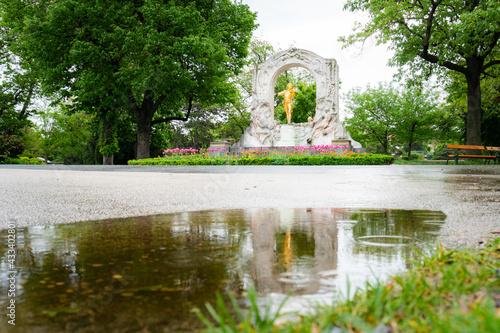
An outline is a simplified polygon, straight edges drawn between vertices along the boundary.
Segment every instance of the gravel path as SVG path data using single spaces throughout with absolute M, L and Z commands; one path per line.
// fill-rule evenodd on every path
M 185 167 L 155 166 L 28 166 L 6 165 L 0 167 L 0 209 L 2 213 L 0 227 L 5 228 L 8 222 L 15 222 L 19 227 L 111 218 L 137 216 L 199 210 L 266 207 L 300 208 L 319 207 L 436 210 L 444 212 L 448 217 L 441 231 L 443 245 L 455 247 L 473 246 L 500 230 L 500 166 L 396 166 L 243 166 Z

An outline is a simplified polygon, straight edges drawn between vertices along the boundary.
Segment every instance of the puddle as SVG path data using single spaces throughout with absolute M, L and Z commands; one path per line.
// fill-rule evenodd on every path
M 20 228 L 16 230 L 17 240 L 16 264 L 17 268 L 16 327 L 7 324 L 5 317 L 0 324 L 0 331 L 61 332 L 192 332 L 204 327 L 191 309 L 198 307 L 203 309 L 206 302 L 215 303 L 215 293 L 231 291 L 244 303 L 243 292 L 250 284 L 254 284 L 263 302 L 278 303 L 290 290 L 293 294 L 284 311 L 303 309 L 309 304 L 321 301 L 330 302 L 338 291 L 345 292 L 348 280 L 352 288 L 364 285 L 365 280 L 384 277 L 408 269 L 413 247 L 425 249 L 429 243 L 434 243 L 446 216 L 440 212 L 389 210 L 317 209 L 245 209 L 183 213 L 159 216 L 84 222 L 41 227 Z M 2 230 L 0 273 L 5 277 L 8 271 L 7 250 L 7 230 Z M 0 303 L 4 310 L 8 301 L 8 282 L 3 278 L 0 282 Z

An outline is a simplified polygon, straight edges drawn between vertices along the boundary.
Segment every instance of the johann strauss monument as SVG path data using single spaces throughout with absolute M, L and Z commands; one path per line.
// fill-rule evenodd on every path
M 251 111 L 251 123 L 244 133 L 241 139 L 234 147 L 269 147 L 292 146 L 329 145 L 335 144 L 334 140 L 343 139 L 351 140 L 352 147 L 361 148 L 361 144 L 354 142 L 339 120 L 339 83 L 338 66 L 336 60 L 322 58 L 310 51 L 292 48 L 274 55 L 266 61 L 254 67 Z M 274 116 L 274 88 L 278 78 L 284 71 L 296 67 L 301 67 L 310 71 L 316 80 L 316 107 L 314 119 L 310 117 L 308 123 L 291 124 L 292 108 L 291 100 L 297 92 L 290 83 L 286 90 L 278 94 L 285 96 L 284 106 L 287 113 L 288 126 L 281 124 Z

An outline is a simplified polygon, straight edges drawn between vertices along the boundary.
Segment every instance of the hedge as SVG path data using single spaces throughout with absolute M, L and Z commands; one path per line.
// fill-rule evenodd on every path
M 0 155 L 0 164 L 20 164 L 41 165 L 45 165 L 45 164 L 42 160 L 35 158 L 22 157 L 18 158 L 14 158 L 8 157 L 4 155 Z
M 249 158 L 248 157 L 236 158 L 223 157 L 215 158 L 163 158 L 153 158 L 137 160 L 132 160 L 128 161 L 128 165 L 391 165 L 394 161 L 394 157 L 386 155 L 374 154 L 355 154 L 351 156 L 333 156 L 329 155 L 321 156 L 293 156 L 281 157 L 269 156 Z

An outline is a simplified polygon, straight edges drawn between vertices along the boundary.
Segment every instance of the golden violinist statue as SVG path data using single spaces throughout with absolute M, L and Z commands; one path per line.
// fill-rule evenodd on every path
M 288 82 L 287 86 L 287 90 L 278 93 L 278 96 L 284 96 L 284 100 L 283 105 L 286 113 L 288 125 L 289 124 L 291 123 L 291 115 L 293 111 L 293 107 L 292 100 L 295 96 L 295 92 L 296 93 L 300 92 L 291 88 L 293 88 L 293 84 Z

